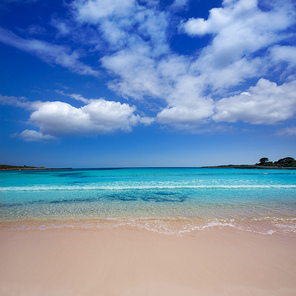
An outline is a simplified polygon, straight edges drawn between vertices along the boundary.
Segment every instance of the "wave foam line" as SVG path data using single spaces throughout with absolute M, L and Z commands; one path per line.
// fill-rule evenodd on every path
M 76 230 L 97 230 L 112 229 L 122 227 L 135 227 L 139 229 L 145 229 L 149 231 L 155 232 L 168 235 L 174 235 L 181 236 L 192 232 L 218 228 L 234 229 L 242 231 L 251 232 L 263 235 L 270 235 L 277 234 L 292 235 L 296 234 L 296 224 L 278 224 L 270 223 L 266 224 L 262 227 L 250 224 L 238 223 L 238 221 L 231 220 L 227 221 L 225 219 L 208 221 L 198 223 L 194 223 L 194 221 L 188 221 L 185 224 L 180 221 L 167 221 L 159 219 L 107 219 L 103 221 L 90 222 L 86 221 L 66 221 L 38 223 L 16 223 L 9 223 L 0 227 L 0 231 L 22 231 L 39 230 L 39 231 L 67 229 Z
M 225 189 L 239 189 L 243 188 L 248 189 L 266 189 L 273 188 L 271 189 L 292 188 L 296 188 L 296 185 L 139 185 L 137 186 L 24 186 L 16 187 L 18 186 L 6 187 L 0 187 L 0 191 L 60 191 L 83 190 L 135 190 L 140 189 L 138 190 L 145 189 L 205 189 L 209 188 L 210 189 L 215 188 L 220 189 L 218 188 Z

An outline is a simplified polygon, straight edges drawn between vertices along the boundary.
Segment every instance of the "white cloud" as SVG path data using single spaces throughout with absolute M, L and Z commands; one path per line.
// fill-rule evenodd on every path
M 263 67 L 261 58 L 255 58 L 251 60 L 244 57 L 238 60 L 228 64 L 224 64 L 223 59 L 221 59 L 221 63 L 217 61 L 213 62 L 213 56 L 211 53 L 209 56 L 205 56 L 197 60 L 195 64 L 191 67 L 200 73 L 199 78 L 202 84 L 202 89 L 210 88 L 213 95 L 217 93 L 222 93 L 226 91 L 231 87 L 239 85 L 247 80 L 247 79 L 255 77 L 260 76 Z
M 150 53 L 157 55 L 162 54 L 168 50 L 168 46 L 166 40 L 166 29 L 168 22 L 168 14 L 155 8 L 155 3 L 150 1 L 146 3 L 129 0 L 117 0 L 113 1 L 103 0 L 91 0 L 83 1 L 77 0 L 72 3 L 74 18 L 80 22 L 89 24 L 100 31 L 104 40 L 108 43 L 108 50 L 119 50 L 128 48 L 131 49 L 139 44 L 145 44 L 150 46 Z
M 58 101 L 50 102 L 39 102 L 34 105 L 36 109 L 30 116 L 30 121 L 39 128 L 42 134 L 48 134 L 56 136 L 74 136 L 91 135 L 112 133 L 119 130 L 126 132 L 130 132 L 134 126 L 140 123 L 149 124 L 149 118 L 142 118 L 138 115 L 135 115 L 136 107 L 112 101 L 107 101 L 103 99 L 90 99 L 85 106 L 78 108 L 66 103 Z
M 112 21 L 106 20 L 101 24 L 101 30 L 105 40 L 109 43 L 109 46 L 113 49 L 117 50 L 123 47 L 127 44 L 129 36 L 127 32 L 120 27 L 118 23 Z
M 157 57 L 160 55 L 165 54 L 169 52 L 169 48 L 167 42 L 166 30 L 169 22 L 168 20 L 169 16 L 164 12 L 160 12 L 156 10 L 149 9 L 143 10 L 138 6 L 138 12 L 136 16 L 137 20 L 139 24 L 138 31 L 139 34 L 142 38 L 142 40 L 148 39 L 148 43 L 150 47 L 150 54 L 155 57 Z
M 257 0 L 240 0 L 238 1 L 223 1 L 223 8 L 214 8 L 210 10 L 208 19 L 206 20 L 202 18 L 192 18 L 181 25 L 185 32 L 190 35 L 195 35 L 216 34 L 222 37 L 228 36 L 229 42 L 232 38 L 232 43 L 241 42 L 246 45 L 250 41 L 250 47 L 256 46 L 253 39 L 255 36 L 260 37 L 258 41 L 258 46 L 263 42 L 273 42 L 266 40 L 267 34 L 271 32 L 270 36 L 276 38 L 273 33 L 275 31 L 284 29 L 292 22 L 293 14 L 285 8 L 285 3 L 281 6 L 278 5 L 274 10 L 265 12 L 260 10 L 258 7 Z M 247 35 L 247 41 L 243 38 Z M 239 41 L 235 39 L 239 37 Z M 231 33 L 234 35 L 227 35 Z
M 101 18 L 105 18 L 109 16 L 123 16 L 129 14 L 134 5 L 135 1 L 133 0 L 112 0 L 114 1 L 106 0 L 94 0 L 82 1 L 81 0 L 73 2 L 72 6 L 77 12 L 76 16 L 79 21 L 94 23 L 98 23 Z
M 180 29 L 189 35 L 201 37 L 207 34 L 213 35 L 213 40 L 210 45 L 204 48 L 192 66 L 192 70 L 204 81 L 204 87 L 208 86 L 212 87 L 213 91 L 226 89 L 239 84 L 250 78 L 264 75 L 267 71 L 268 67 L 265 63 L 266 50 L 269 46 L 289 37 L 283 32 L 296 21 L 293 9 L 286 3 L 280 6 L 274 6 L 270 11 L 263 11 L 258 8 L 256 0 L 240 0 L 238 1 L 223 1 L 223 8 L 215 8 L 211 9 L 208 19 L 191 19 L 186 22 L 181 24 Z M 253 56 L 260 50 L 265 50 L 257 57 Z
M 138 122 L 146 126 L 151 125 L 154 121 L 155 123 L 155 118 L 149 117 L 144 117 L 146 116 L 140 117 L 139 115 L 135 115 L 137 116 L 133 117 L 135 121 L 134 125 L 136 125 Z
M 282 136 L 296 136 L 296 128 L 295 126 L 293 127 L 289 127 L 281 129 L 277 131 L 277 135 Z
M 199 125 L 213 114 L 213 101 L 209 98 L 201 97 L 202 83 L 198 77 L 188 74 L 190 65 L 187 59 L 176 55 L 172 55 L 157 62 L 152 58 L 147 55 L 145 50 L 138 52 L 122 51 L 115 55 L 102 58 L 103 65 L 108 69 L 112 69 L 113 72 L 120 76 L 120 81 L 115 81 L 110 84 L 110 88 L 122 95 L 136 99 L 143 99 L 148 96 L 154 98 L 159 98 L 164 100 L 169 105 L 157 114 L 157 121 L 162 124 L 171 125 L 180 129 L 182 125 L 187 128 L 188 124 L 195 125 Z
M 30 130 L 26 129 L 20 134 L 16 134 L 14 135 L 27 142 L 46 142 L 56 140 L 56 137 L 47 134 L 43 134 L 40 132 L 34 130 Z
M 71 71 L 83 75 L 87 75 L 98 76 L 99 73 L 91 68 L 91 67 L 79 61 L 80 56 L 77 51 L 72 51 L 67 47 L 59 45 L 50 44 L 50 43 L 34 39 L 24 39 L 7 30 L 0 28 L 0 41 L 6 44 L 17 48 L 35 55 L 46 62 L 56 64 L 67 68 Z
M 213 104 L 212 100 L 208 99 L 200 99 L 196 106 L 183 106 L 181 105 L 177 106 L 167 107 L 157 114 L 157 118 L 159 123 L 171 125 L 177 127 L 179 130 L 181 126 L 186 126 L 190 125 L 197 126 L 205 121 L 204 119 L 208 118 L 212 115 L 213 111 Z
M 88 102 L 89 104 L 90 100 L 86 98 L 79 94 L 68 94 L 63 92 L 65 91 L 56 90 L 54 90 L 58 93 L 62 95 L 67 96 L 74 99 L 78 101 L 80 101 L 87 104 Z
M 66 35 L 68 35 L 71 31 L 68 25 L 64 22 L 55 18 L 52 18 L 51 23 L 51 25 L 57 29 L 58 31 L 58 36 L 61 35 L 61 36 Z
M 238 1 L 223 1 L 223 8 L 215 8 L 211 10 L 208 19 L 192 19 L 182 25 L 183 30 L 191 35 L 198 35 L 213 34 L 214 38 L 211 44 L 203 49 L 195 59 L 171 53 L 168 49 L 164 50 L 164 54 L 156 58 L 153 51 L 153 47 L 156 41 L 151 37 L 153 30 L 148 30 L 146 35 L 150 37 L 150 44 L 138 38 L 140 31 L 127 42 L 125 36 L 126 48 L 118 50 L 113 54 L 104 56 L 101 60 L 103 66 L 115 75 L 116 79 L 109 83 L 110 88 L 125 97 L 131 97 L 135 99 L 159 98 L 167 102 L 167 106 L 157 114 L 157 120 L 161 123 L 175 126 L 186 125 L 197 125 L 211 118 L 214 107 L 213 100 L 207 96 L 215 96 L 227 93 L 230 88 L 238 85 L 250 78 L 259 77 L 266 73 L 268 68 L 265 57 L 253 57 L 254 53 L 262 49 L 266 51 L 269 46 L 288 37 L 282 32 L 296 21 L 288 6 L 274 6 L 270 11 L 263 11 L 259 9 L 255 0 L 242 0 Z M 168 29 L 169 16 L 145 11 L 145 16 L 152 14 L 151 20 L 158 20 L 155 36 L 161 36 L 160 41 L 164 49 L 168 42 L 164 33 Z M 123 40 L 121 34 L 117 33 L 119 40 Z M 118 38 L 114 36 L 113 43 Z M 114 25 L 113 20 L 109 21 Z
M 21 134 L 16 133 L 14 136 L 30 142 L 35 141 L 40 141 L 38 142 L 53 140 L 59 137 L 68 136 L 90 136 L 100 134 L 104 134 L 113 133 L 117 131 L 130 132 L 134 126 L 141 124 L 145 125 L 149 125 L 156 120 L 152 118 L 141 115 L 136 114 L 136 107 L 123 103 L 112 101 L 108 101 L 104 99 L 87 99 L 79 94 L 67 94 L 62 91 L 55 91 L 62 95 L 67 96 L 84 103 L 84 106 L 77 108 L 67 103 L 59 101 L 49 101 L 45 102 L 39 101 L 29 101 L 24 97 L 12 97 L 0 95 L 0 104 L 13 106 L 27 109 L 31 111 L 29 123 L 37 127 L 39 131 L 25 129 Z
M 3 105 L 7 105 L 24 108 L 30 108 L 31 104 L 27 99 L 28 98 L 22 97 L 6 96 L 0 95 L 0 104 Z
M 188 126 L 198 126 L 206 121 L 213 114 L 214 104 L 212 98 L 202 97 L 201 94 L 201 83 L 198 78 L 188 75 L 183 74 L 181 75 L 176 75 L 181 69 L 181 74 L 184 69 L 178 67 L 177 63 L 174 68 L 173 66 L 171 72 L 173 74 L 174 82 L 174 88 L 170 89 L 167 92 L 166 100 L 168 101 L 169 105 L 157 114 L 157 119 L 160 123 L 174 126 L 178 129 L 188 129 Z
M 278 62 L 282 61 L 283 62 L 287 62 L 291 67 L 296 66 L 296 46 L 275 46 L 270 50 L 271 52 L 271 58 L 274 62 Z
M 177 0 L 164 12 L 157 1 L 113 0 L 75 0 L 70 5 L 74 17 L 70 20 L 52 19 L 52 23 L 59 31 L 58 37 L 64 35 L 81 44 L 84 49 L 92 50 L 93 58 L 98 53 L 98 60 L 111 76 L 107 86 L 125 99 L 146 100 L 155 100 L 152 104 L 161 103 L 153 111 L 158 113 L 156 119 L 159 123 L 172 126 L 179 129 L 197 127 L 214 120 L 230 122 L 241 120 L 246 122 L 268 124 L 279 122 L 294 115 L 292 91 L 288 96 L 283 98 L 277 94 L 280 90 L 289 92 L 293 87 L 293 83 L 277 86 L 266 80 L 260 80 L 256 86 L 234 97 L 232 90 L 251 78 L 265 77 L 269 70 L 274 70 L 280 60 L 295 66 L 295 48 L 290 46 L 281 46 L 275 45 L 291 37 L 285 30 L 295 23 L 295 15 L 288 2 L 283 3 L 271 2 L 269 10 L 261 10 L 256 0 L 224 0 L 221 8 L 212 8 L 207 19 L 189 19 L 180 25 L 180 32 L 184 32 L 193 38 L 202 38 L 206 35 L 212 35 L 212 40 L 206 47 L 191 55 L 181 55 L 170 49 L 170 34 L 176 29 L 172 13 L 175 7 L 189 5 L 187 0 Z M 136 123 L 150 124 L 154 119 L 135 115 L 136 110 L 133 106 L 102 100 L 92 100 L 75 93 L 68 94 L 60 93 L 84 103 L 84 107 L 76 108 L 63 102 L 48 102 L 37 104 L 30 118 L 43 134 L 64 135 L 109 133 L 118 130 L 129 131 Z M 35 39 L 25 40 L 8 31 L 0 29 L 0 40 L 5 43 L 34 54 L 47 62 L 61 65 L 76 73 L 97 76 L 98 72 L 81 62 L 79 52 L 71 50 L 66 46 L 55 45 Z M 273 89 L 274 93 L 260 93 L 260 89 L 267 89 Z M 70 30 L 71 21 L 76 30 Z
M 116 80 L 108 84 L 110 88 L 125 97 L 132 97 L 136 99 L 141 99 L 145 96 L 150 96 L 159 97 L 161 94 L 159 88 L 159 84 L 160 82 L 157 76 L 156 67 L 157 66 L 156 61 L 147 54 L 146 53 L 146 47 L 139 47 L 132 50 L 123 50 L 110 56 L 106 56 L 101 59 L 102 65 L 116 75 L 120 77 L 120 80 Z
M 188 2 L 188 0 L 174 0 L 173 4 L 170 6 L 173 8 L 178 8 L 182 7 L 187 6 Z
M 274 124 L 288 119 L 294 116 L 296 112 L 296 81 L 289 82 L 278 86 L 277 84 L 264 79 L 260 79 L 256 86 L 248 88 L 248 92 L 244 92 L 239 95 L 221 99 L 216 104 L 216 113 L 212 118 L 218 122 L 232 122 L 241 121 L 253 124 Z

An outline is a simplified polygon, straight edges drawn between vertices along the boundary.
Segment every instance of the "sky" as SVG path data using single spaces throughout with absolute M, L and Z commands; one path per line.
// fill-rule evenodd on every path
M 253 164 L 263 157 L 268 157 L 272 162 L 287 156 L 296 158 L 296 3 L 291 0 L 78 0 L 1 0 L 0 8 L 0 164 L 87 168 L 102 167 L 198 166 L 226 164 Z

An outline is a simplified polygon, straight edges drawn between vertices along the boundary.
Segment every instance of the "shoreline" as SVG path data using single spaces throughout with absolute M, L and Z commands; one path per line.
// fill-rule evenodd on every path
M 182 296 L 204 295 L 213 296 L 223 295 L 282 296 L 293 296 L 296 291 L 296 260 L 295 255 L 296 239 L 282 236 L 267 236 L 226 229 L 210 229 L 200 232 L 189 233 L 182 236 L 170 236 L 131 227 L 125 226 L 120 228 L 100 230 L 57 230 L 0 232 L 0 258 L 1 262 L 0 277 L 0 295 L 12 295 L 78 296 L 82 295 L 129 296 L 147 295 Z
M 10 168 L 4 169 L 0 168 L 0 171 L 22 171 L 26 170 L 24 171 L 33 170 L 72 170 L 72 168 L 48 168 L 44 167 L 43 169 L 43 167 L 37 168 L 38 167 L 34 168 L 26 168 L 20 167 L 22 168 Z
M 203 166 L 200 168 L 225 168 L 244 169 L 260 169 L 258 170 L 267 169 L 271 169 L 288 170 L 296 170 L 296 167 L 283 167 L 269 166 L 265 166 L 247 165 L 222 165 L 218 166 Z
M 120 229 L 125 227 L 129 227 L 135 229 L 158 233 L 162 235 L 175 236 L 180 236 L 210 230 L 215 230 L 238 231 L 244 233 L 252 233 L 264 236 L 274 236 L 279 235 L 285 237 L 296 238 L 296 218 L 290 217 L 272 217 L 250 218 L 221 218 L 177 217 L 117 217 L 107 218 L 73 217 L 71 218 L 33 218 L 29 219 L 11 220 L 0 221 L 0 232 L 14 232 L 21 231 L 25 232 L 34 231 L 53 231 L 58 230 L 84 231 L 100 231 L 116 229 Z
M 190 169 L 200 169 L 223 168 L 246 169 L 269 169 L 273 170 L 277 169 L 282 170 L 296 170 L 296 167 L 289 167 L 271 166 L 267 166 L 247 165 L 220 165 L 216 166 L 212 166 L 190 167 L 114 167 L 92 168 L 55 168 L 39 167 L 27 168 L 23 167 L 15 168 L 0 168 L 0 171 L 21 171 L 26 170 L 24 171 L 31 170 L 111 170 L 132 169 L 185 169 L 183 168 Z

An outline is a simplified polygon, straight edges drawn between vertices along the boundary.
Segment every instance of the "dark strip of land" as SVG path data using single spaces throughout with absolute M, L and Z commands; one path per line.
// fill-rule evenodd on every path
M 22 166 L 4 165 L 0 165 L 0 169 L 1 171 L 20 170 L 63 170 L 67 169 L 68 170 L 73 168 L 52 168 L 42 167 L 26 166 L 27 165 Z
M 210 166 L 202 167 L 205 168 L 227 168 L 248 169 L 296 169 L 296 160 L 292 157 L 286 157 L 274 162 L 270 161 L 267 157 L 263 157 L 258 161 L 260 162 L 253 165 L 234 165 L 230 164 L 230 165 Z
M 244 169 L 296 169 L 296 167 L 290 167 L 272 166 L 268 166 L 250 165 L 221 165 L 219 166 L 204 166 L 201 168 L 227 168 Z

